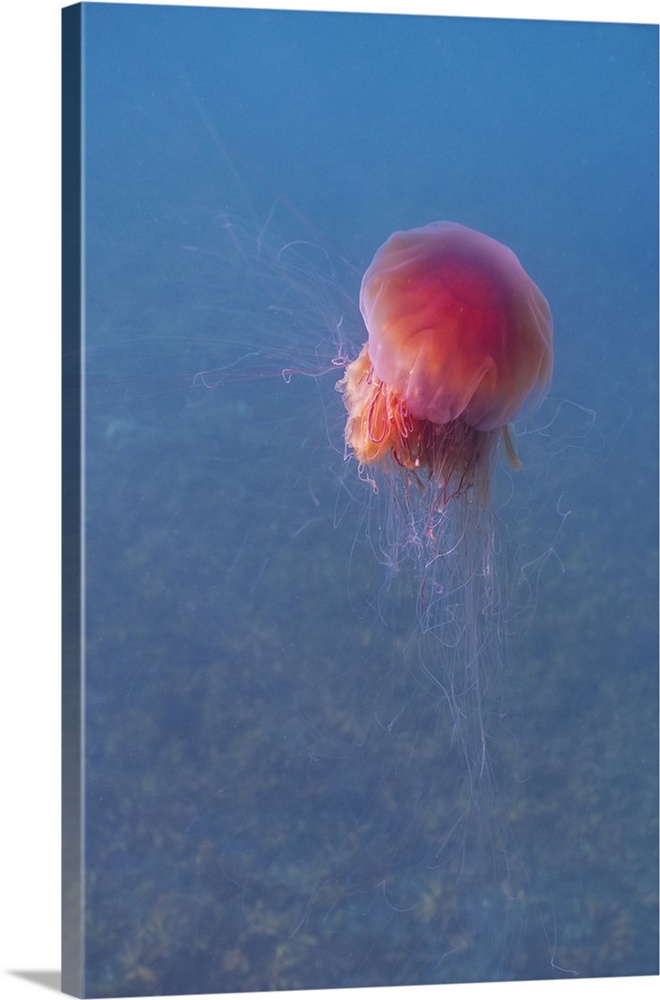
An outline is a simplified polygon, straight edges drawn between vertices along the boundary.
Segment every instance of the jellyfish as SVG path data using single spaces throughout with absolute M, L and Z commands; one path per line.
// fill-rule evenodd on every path
M 370 337 L 357 358 L 348 366 L 340 385 L 348 415 L 344 439 L 362 467 L 388 460 L 418 476 L 425 469 L 438 486 L 443 503 L 473 487 L 482 502 L 488 499 L 492 466 L 499 440 L 512 467 L 520 468 L 508 425 L 524 407 L 538 406 L 548 391 L 552 370 L 552 325 L 548 303 L 510 249 L 491 238 L 457 223 L 437 222 L 421 228 L 394 233 L 377 252 L 361 283 L 360 307 Z
M 348 415 L 345 427 L 346 454 L 356 457 L 360 474 L 376 492 L 388 486 L 389 506 L 378 548 L 394 576 L 411 558 L 417 573 L 417 625 L 419 633 L 434 638 L 433 656 L 425 652 L 418 657 L 423 682 L 447 702 L 466 762 L 469 788 L 473 791 L 487 770 L 485 692 L 492 681 L 485 666 L 500 665 L 504 659 L 501 644 L 508 599 L 499 583 L 491 482 L 500 445 L 511 469 L 521 468 L 509 425 L 524 408 L 538 407 L 548 392 L 552 370 L 552 321 L 547 301 L 510 249 L 490 237 L 454 222 L 440 222 L 392 235 L 377 252 L 361 283 L 360 306 L 369 337 L 338 383 Z

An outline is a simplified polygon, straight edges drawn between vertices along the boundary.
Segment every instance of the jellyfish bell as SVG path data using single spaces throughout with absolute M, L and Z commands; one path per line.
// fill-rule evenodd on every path
M 515 417 L 531 393 L 539 400 L 546 393 L 551 373 L 550 318 L 546 300 L 522 268 L 513 251 L 489 237 L 455 223 L 440 222 L 405 233 L 395 233 L 378 252 L 363 278 L 360 305 L 368 329 L 371 359 L 378 378 L 402 394 L 412 415 L 442 425 L 460 417 L 469 425 L 483 431 L 501 427 Z
M 368 330 L 368 341 L 339 384 L 348 413 L 345 438 L 361 465 L 371 465 L 391 459 L 396 465 L 412 470 L 428 469 L 447 499 L 473 484 L 484 499 L 488 494 L 491 468 L 498 441 L 502 440 L 508 459 L 514 467 L 520 466 L 507 427 L 523 408 L 538 406 L 548 391 L 552 370 L 552 324 L 548 304 L 513 252 L 496 240 L 454 222 L 437 222 L 421 228 L 394 233 L 377 252 L 362 281 L 359 305 Z

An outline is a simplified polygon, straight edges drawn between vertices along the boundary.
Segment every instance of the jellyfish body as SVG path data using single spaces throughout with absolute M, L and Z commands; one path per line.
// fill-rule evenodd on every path
M 536 407 L 547 394 L 552 370 L 552 322 L 546 300 L 511 250 L 489 237 L 456 223 L 441 222 L 392 235 L 376 254 L 361 283 L 360 308 L 368 330 L 368 342 L 347 369 L 339 386 L 348 412 L 345 440 L 363 467 L 390 460 L 396 465 L 413 471 L 428 469 L 446 499 L 474 485 L 483 499 L 488 495 L 491 468 L 498 441 L 502 440 L 511 465 L 520 466 L 511 442 L 507 424 L 525 407 Z

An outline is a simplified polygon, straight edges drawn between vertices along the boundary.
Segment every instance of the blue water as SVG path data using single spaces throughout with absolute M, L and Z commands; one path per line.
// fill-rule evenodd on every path
M 84 4 L 86 568 L 86 929 L 84 961 L 86 995 L 106 996 L 652 974 L 657 971 L 657 31 L 655 27 Z M 439 219 L 461 221 L 511 246 L 551 303 L 555 327 L 555 376 L 549 399 L 515 428 L 524 469 L 498 484 L 498 569 L 510 611 L 488 688 L 488 751 L 493 777 L 483 798 L 466 787 L 460 742 L 438 690 L 425 685 L 423 665 L 441 651 L 418 640 L 414 566 L 386 587 L 385 503 L 344 458 L 342 405 L 333 358 L 354 355 L 364 338 L 356 303 L 361 273 L 389 233 Z

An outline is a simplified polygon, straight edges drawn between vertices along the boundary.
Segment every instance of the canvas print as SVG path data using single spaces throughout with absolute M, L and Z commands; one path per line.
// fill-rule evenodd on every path
M 112 997 L 653 975 L 657 972 L 657 518 L 658 30 L 654 26 L 85 3 L 64 10 L 64 704 L 63 990 L 78 997 Z

